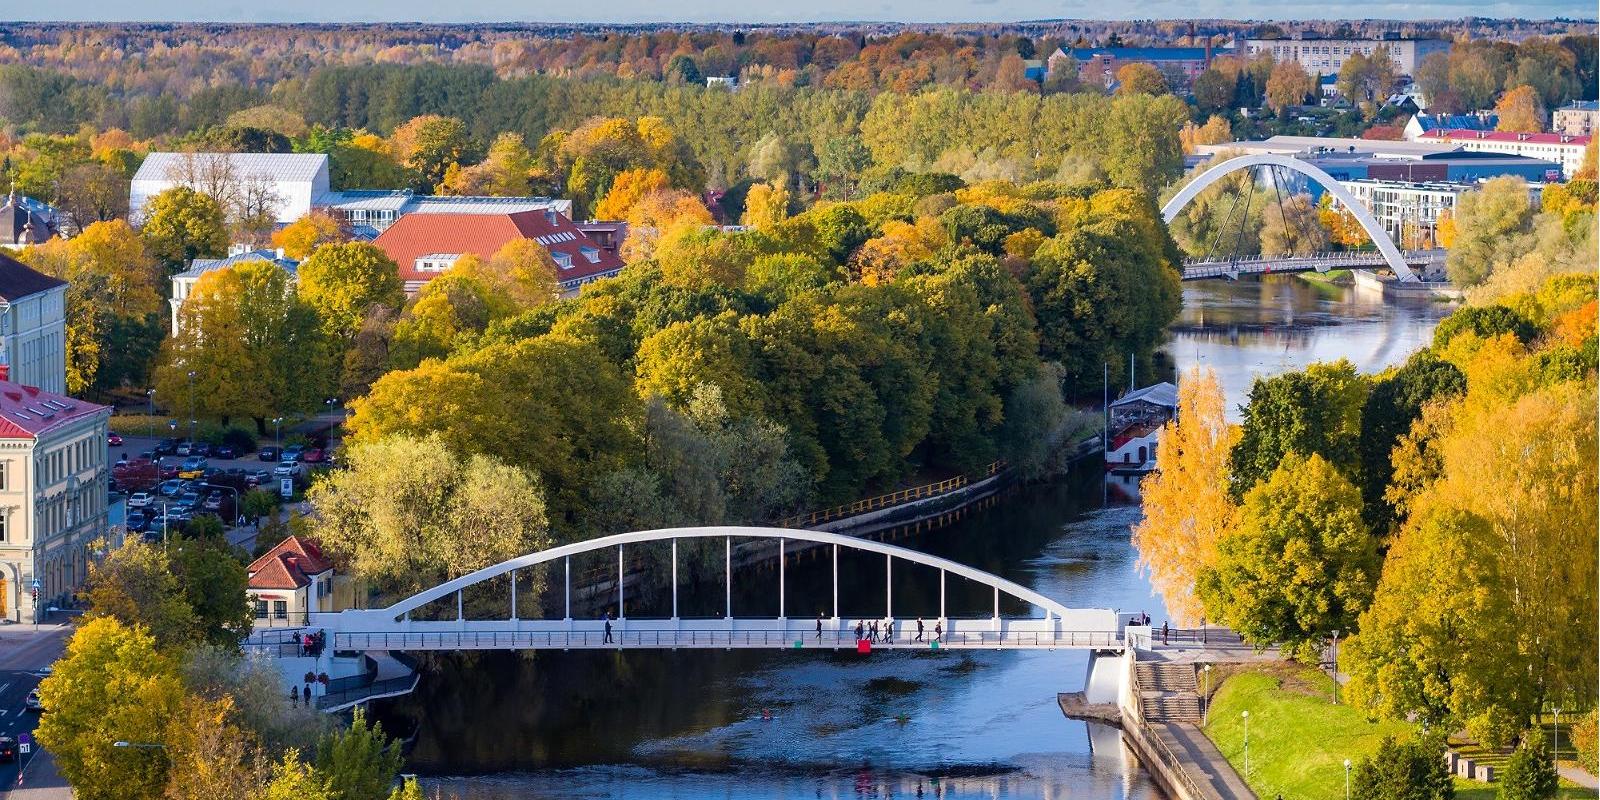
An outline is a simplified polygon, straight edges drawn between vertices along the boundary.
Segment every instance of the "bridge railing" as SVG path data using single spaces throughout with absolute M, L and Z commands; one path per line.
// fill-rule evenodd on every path
M 819 637 L 815 632 L 767 630 L 729 630 L 725 628 L 613 630 L 609 643 L 603 630 L 540 631 L 469 631 L 351 632 L 334 634 L 334 646 L 341 650 L 475 650 L 620 648 L 655 649 L 696 648 L 773 648 L 778 649 L 855 648 L 859 645 L 853 631 L 824 631 Z M 930 629 L 920 636 L 910 631 L 898 631 L 892 639 L 881 636 L 870 642 L 873 648 L 914 649 L 955 648 L 965 649 L 1074 648 L 1117 648 L 1123 644 L 1119 633 L 1107 631 L 980 631 L 948 632 L 936 637 Z
M 781 527 L 793 528 L 810 526 L 944 494 L 966 487 L 969 483 L 986 479 L 999 473 L 1005 466 L 1004 461 L 995 461 L 973 476 L 965 475 L 852 502 L 783 519 L 776 523 Z

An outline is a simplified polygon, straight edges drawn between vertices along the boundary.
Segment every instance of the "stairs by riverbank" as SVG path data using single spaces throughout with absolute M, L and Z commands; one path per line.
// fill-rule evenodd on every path
M 1151 662 L 1139 662 L 1135 666 L 1141 714 L 1145 720 L 1152 722 L 1199 722 L 1202 714 L 1194 664 Z

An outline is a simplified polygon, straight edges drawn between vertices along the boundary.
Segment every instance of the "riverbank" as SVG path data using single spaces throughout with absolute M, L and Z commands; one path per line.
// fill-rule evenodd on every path
M 1417 725 L 1393 720 L 1372 721 L 1352 705 L 1332 705 L 1332 681 L 1325 673 L 1287 661 L 1269 665 L 1223 667 L 1214 671 L 1222 676 L 1212 696 L 1206 734 L 1260 797 L 1290 797 L 1307 800 L 1343 800 L 1345 796 L 1345 759 L 1355 764 L 1376 753 L 1384 737 L 1406 738 L 1419 733 Z M 1494 800 L 1497 786 L 1457 777 L 1456 794 L 1457 800 Z M 1559 797 L 1566 800 L 1594 797 L 1594 793 L 1563 780 Z M 1246 773 L 1245 732 L 1248 724 L 1249 769 Z

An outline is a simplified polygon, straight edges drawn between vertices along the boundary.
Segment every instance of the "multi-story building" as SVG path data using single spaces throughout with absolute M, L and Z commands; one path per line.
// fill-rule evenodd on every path
M 1553 133 L 1577 136 L 1592 136 L 1600 125 L 1600 101 L 1575 101 L 1552 112 L 1551 130 Z
M 1270 54 L 1276 61 L 1298 61 L 1308 73 L 1325 75 L 1338 73 L 1347 59 L 1356 54 L 1370 56 L 1380 48 L 1386 48 L 1397 74 L 1415 76 L 1417 68 L 1427 56 L 1437 52 L 1448 52 L 1452 42 L 1435 39 L 1411 39 L 1389 36 L 1379 39 L 1330 39 L 1314 38 L 1308 33 L 1297 38 L 1285 39 L 1250 39 L 1245 42 L 1244 55 L 1251 57 L 1264 53 Z
M 148 155 L 132 179 L 129 200 L 130 219 L 135 225 L 142 221 L 145 207 L 151 198 L 175 186 L 186 186 L 213 196 L 228 209 L 240 205 L 270 207 L 275 221 L 281 224 L 293 222 L 311 209 L 315 200 L 329 193 L 328 155 L 324 154 L 212 153 L 156 152 Z
M 0 615 L 18 622 L 36 621 L 38 611 L 70 594 L 86 580 L 90 552 L 107 533 L 108 421 L 112 409 L 5 379 L 5 368 L 0 365 Z
M 571 200 L 546 197 L 515 197 L 419 195 L 405 190 L 351 190 L 331 192 L 317 199 L 314 205 L 347 221 L 359 238 L 375 238 L 404 215 L 416 213 L 505 214 L 552 209 L 570 217 L 572 206 Z
M 195 285 L 204 274 L 248 262 L 259 261 L 274 263 L 293 277 L 298 266 L 298 262 L 285 257 L 282 248 L 275 250 L 249 250 L 219 259 L 196 259 L 191 262 L 190 268 L 171 277 L 172 292 L 169 302 L 171 335 L 177 336 L 181 328 L 180 310 L 183 303 L 190 295 Z
M 1212 48 L 1208 45 L 1203 47 L 1124 47 L 1058 48 L 1048 59 L 1048 71 L 1052 73 L 1067 69 L 1076 70 L 1078 80 L 1085 85 L 1102 87 L 1109 90 L 1115 87 L 1117 71 L 1124 65 L 1131 63 L 1144 63 L 1152 65 L 1162 72 L 1171 88 L 1177 91 L 1186 91 L 1197 77 L 1208 67 L 1214 55 Z M 1217 54 L 1227 54 L 1229 50 Z
M 531 239 L 547 249 L 555 263 L 557 280 L 562 293 L 575 293 L 582 284 L 618 274 L 624 265 L 616 253 L 602 248 L 565 216 L 552 208 L 540 211 L 530 210 L 502 214 L 436 213 L 409 214 L 402 217 L 372 242 L 396 262 L 407 292 L 415 294 L 427 281 L 447 270 L 468 253 L 487 260 L 508 243 L 517 239 Z
M 1473 130 L 1494 130 L 1498 124 L 1498 115 L 1493 113 L 1463 114 L 1432 114 L 1421 113 L 1411 116 L 1403 130 L 1403 136 L 1406 141 L 1418 141 L 1429 132 L 1442 129 Z
M 1437 246 L 1437 227 L 1441 214 L 1453 210 L 1463 193 L 1479 188 L 1479 184 L 1463 182 L 1420 182 L 1362 179 L 1341 181 L 1341 185 L 1368 209 L 1397 245 L 1404 249 L 1425 249 Z M 1529 182 L 1527 186 L 1531 201 L 1537 206 L 1543 183 Z
M 1585 151 L 1591 140 L 1591 136 L 1556 133 L 1521 133 L 1505 131 L 1439 129 L 1426 133 L 1419 141 L 1455 145 L 1466 151 L 1498 154 L 1543 159 L 1558 163 L 1565 178 L 1569 178 L 1581 168 Z
M 65 308 L 66 282 L 40 273 L 0 252 L 0 364 L 9 368 L 9 373 L 17 382 L 51 392 L 64 393 L 66 371 L 65 348 Z

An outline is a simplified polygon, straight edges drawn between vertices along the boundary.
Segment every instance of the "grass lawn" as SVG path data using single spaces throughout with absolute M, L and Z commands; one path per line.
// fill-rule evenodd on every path
M 1355 763 L 1374 753 L 1385 736 L 1408 737 L 1417 726 L 1398 721 L 1371 721 L 1351 706 L 1331 704 L 1331 680 L 1323 672 L 1291 664 L 1221 668 L 1206 732 L 1239 773 L 1244 775 L 1244 711 L 1249 710 L 1250 773 L 1245 779 L 1262 800 L 1281 797 L 1294 800 L 1344 800 L 1344 759 Z M 1457 800 L 1494 800 L 1496 786 L 1457 778 Z M 1559 797 L 1564 800 L 1594 797 L 1594 793 L 1563 781 Z

